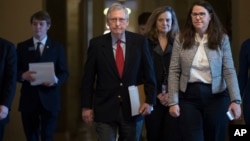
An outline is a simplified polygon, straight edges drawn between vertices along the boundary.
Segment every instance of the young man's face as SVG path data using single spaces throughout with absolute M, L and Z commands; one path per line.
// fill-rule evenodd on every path
M 146 25 L 141 24 L 140 26 L 139 24 L 139 32 L 141 35 L 145 35 L 146 33 Z
M 38 39 L 42 39 L 47 35 L 47 31 L 48 31 L 50 27 L 45 20 L 41 20 L 33 19 L 33 20 L 31 24 L 33 35 L 34 37 Z

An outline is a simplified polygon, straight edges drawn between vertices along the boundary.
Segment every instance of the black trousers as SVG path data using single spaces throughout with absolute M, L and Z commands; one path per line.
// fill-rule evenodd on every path
M 181 132 L 184 137 L 184 141 L 225 141 L 228 124 L 228 119 L 226 115 L 230 102 L 229 96 L 226 91 L 222 92 L 223 93 L 212 94 L 211 88 L 211 84 L 197 83 L 188 83 L 187 89 L 185 93 L 181 92 L 179 95 L 180 99 L 179 103 L 180 107 L 180 116 Z
M 170 115 L 169 112 L 169 108 L 162 105 L 161 105 L 159 101 L 156 102 L 158 103 L 154 106 L 154 110 L 150 113 L 152 114 L 145 116 L 145 125 L 146 129 L 147 141 L 182 141 L 182 137 L 180 134 L 180 127 L 179 118 L 175 118 Z
M 27 141 L 53 141 L 54 139 L 54 134 L 57 126 L 58 116 L 59 112 L 54 112 L 48 111 L 41 106 L 41 108 L 35 111 L 31 112 L 21 112 L 22 121 L 25 134 Z
M 242 103 L 243 109 L 243 114 L 245 122 L 245 124 L 249 125 L 250 127 L 250 114 L 249 110 L 250 104 L 250 78 L 248 78 L 247 86 L 246 87 L 244 91 L 242 99 L 243 99 L 243 105 Z
M 4 136 L 5 124 L 0 124 L 0 141 L 4 141 Z
M 138 141 L 140 136 L 141 132 L 142 131 L 138 130 L 143 128 L 139 127 L 136 126 L 142 126 L 143 120 L 144 119 L 139 120 L 135 120 L 135 119 L 128 120 L 124 119 L 122 110 L 121 107 L 119 113 L 119 118 L 117 121 L 107 122 L 96 122 L 96 130 L 98 137 L 98 141 L 117 141 L 116 138 L 119 141 Z

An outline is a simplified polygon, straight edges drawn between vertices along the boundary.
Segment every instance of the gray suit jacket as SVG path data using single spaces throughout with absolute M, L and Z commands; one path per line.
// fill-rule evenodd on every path
M 218 49 L 212 50 L 208 48 L 208 44 L 205 44 L 205 50 L 210 66 L 212 81 L 212 93 L 214 94 L 219 93 L 227 89 L 229 93 L 231 101 L 236 100 L 241 100 L 239 89 L 236 72 L 234 66 L 234 64 L 231 52 L 230 44 L 227 34 L 223 38 L 221 45 Z M 171 58 L 168 83 L 169 85 L 169 105 L 173 105 L 178 103 L 178 95 L 179 91 L 185 92 L 187 87 L 188 81 L 190 77 L 190 71 L 193 60 L 199 45 L 198 41 L 191 49 L 183 49 L 182 44 L 179 40 L 179 35 L 175 40 Z

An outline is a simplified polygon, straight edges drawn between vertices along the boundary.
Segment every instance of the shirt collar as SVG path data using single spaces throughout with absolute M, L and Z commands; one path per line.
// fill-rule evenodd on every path
M 41 40 L 39 40 L 33 37 L 33 40 L 34 44 L 37 44 L 37 42 L 41 42 L 43 46 L 44 45 L 45 45 L 47 40 L 47 36 L 46 36 Z
M 204 34 L 202 38 L 200 37 L 198 33 L 196 33 L 195 36 L 195 41 L 199 42 L 203 42 L 203 43 L 207 42 L 207 34 Z
M 121 43 L 125 43 L 126 42 L 125 33 L 126 32 L 124 32 L 121 37 L 121 39 L 120 37 Z M 113 35 L 112 34 L 111 32 L 112 42 L 112 44 L 116 44 L 118 39 Z

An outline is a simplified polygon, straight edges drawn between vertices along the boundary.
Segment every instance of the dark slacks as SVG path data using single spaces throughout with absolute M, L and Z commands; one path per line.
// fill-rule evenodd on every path
M 141 133 L 142 132 L 136 129 L 142 129 L 137 127 L 138 126 L 142 126 L 143 120 L 129 120 L 129 121 L 124 119 L 122 114 L 122 110 L 120 110 L 119 115 L 119 120 L 111 122 L 96 122 L 96 130 L 98 137 L 98 141 L 116 141 L 117 138 L 118 140 L 119 141 L 137 141 L 140 136 Z
M 40 109 L 40 110 L 32 112 L 21 112 L 23 126 L 25 134 L 27 141 L 53 141 L 54 139 L 54 135 L 57 125 L 58 116 L 58 112 L 50 112 L 43 108 Z
M 187 89 L 185 93 L 180 92 L 180 99 L 179 103 L 180 107 L 180 116 L 181 132 L 184 137 L 184 141 L 225 141 L 228 124 L 228 119 L 226 115 L 230 102 L 229 96 L 226 91 L 216 94 L 212 94 L 211 88 L 211 84 L 197 83 L 189 83 Z
M 0 124 L 0 141 L 3 141 L 4 137 L 5 125 L 6 124 Z
M 145 117 L 145 125 L 146 129 L 147 141 L 181 141 L 182 136 L 180 134 L 180 127 L 179 118 L 175 118 L 169 115 L 169 108 L 162 105 L 161 105 L 158 100 L 157 103 L 154 107 L 154 109 L 151 113 L 151 114 Z
M 246 124 L 250 126 L 250 111 L 249 113 L 250 106 L 250 79 L 249 77 L 246 88 L 245 89 L 243 95 L 243 99 L 242 97 L 243 101 L 243 105 L 242 103 L 243 108 L 243 112 L 245 123 Z

